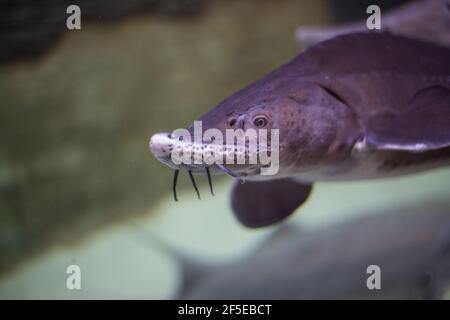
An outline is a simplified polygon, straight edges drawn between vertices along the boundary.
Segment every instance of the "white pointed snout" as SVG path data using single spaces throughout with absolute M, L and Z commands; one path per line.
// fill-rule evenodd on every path
M 173 146 L 173 144 L 170 133 L 157 133 L 153 135 L 152 135 L 149 142 L 149 148 L 153 155 L 158 158 L 165 157 L 169 157 L 171 153 Z

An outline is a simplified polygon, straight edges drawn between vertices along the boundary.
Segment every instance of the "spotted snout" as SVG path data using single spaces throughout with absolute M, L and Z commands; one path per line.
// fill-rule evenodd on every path
M 153 155 L 158 158 L 160 159 L 162 158 L 166 158 L 170 157 L 172 149 L 173 149 L 173 144 L 172 137 L 170 133 L 157 133 L 153 135 L 152 135 L 149 142 L 149 148 Z

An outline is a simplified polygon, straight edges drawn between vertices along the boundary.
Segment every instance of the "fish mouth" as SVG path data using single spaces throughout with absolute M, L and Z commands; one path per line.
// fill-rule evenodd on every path
M 174 200 L 178 202 L 177 190 L 176 190 L 179 174 L 182 169 L 187 171 L 192 185 L 199 199 L 201 199 L 200 193 L 195 180 L 193 173 L 202 173 L 206 174 L 210 191 L 210 193 L 214 196 L 211 171 L 214 173 L 224 173 L 236 179 L 243 181 L 248 175 L 248 169 L 237 166 L 236 171 L 229 168 L 226 164 L 214 163 L 209 165 L 203 162 L 198 164 L 196 163 L 175 163 L 173 159 L 173 155 L 172 151 L 178 148 L 190 148 L 194 150 L 198 148 L 202 149 L 207 146 L 211 145 L 211 142 L 204 142 L 200 145 L 194 147 L 188 142 L 183 142 L 180 137 L 168 132 L 163 132 L 152 135 L 149 141 L 149 148 L 151 152 L 158 160 L 174 170 L 174 173 L 172 183 L 172 189 Z

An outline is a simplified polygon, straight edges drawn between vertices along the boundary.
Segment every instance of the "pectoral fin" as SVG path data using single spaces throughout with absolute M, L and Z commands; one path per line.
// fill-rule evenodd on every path
M 368 132 L 365 143 L 369 149 L 386 150 L 394 150 L 416 152 L 422 152 L 444 148 L 450 146 L 450 89 L 442 86 L 433 86 L 420 91 L 415 95 L 407 108 L 400 113 L 390 117 L 378 117 L 369 121 Z
M 232 207 L 238 220 L 247 227 L 254 228 L 267 226 L 278 222 L 293 213 L 298 206 L 305 202 L 312 189 L 312 185 L 306 184 L 301 184 L 290 179 L 278 179 L 258 182 L 248 181 L 244 183 L 235 180 L 232 190 Z

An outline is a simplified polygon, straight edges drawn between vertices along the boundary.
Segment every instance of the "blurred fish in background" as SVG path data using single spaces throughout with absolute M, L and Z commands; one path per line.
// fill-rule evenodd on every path
M 117 1 L 95 0 L 66 1 L 48 0 L 39 2 L 0 0 L 0 218 L 0 298 L 53 299 L 117 298 L 168 299 L 180 296 L 179 288 L 183 280 L 180 261 L 141 234 L 150 234 L 193 259 L 213 264 L 251 265 L 248 259 L 263 251 L 273 229 L 245 230 L 231 217 L 228 197 L 229 179 L 219 179 L 215 196 L 198 201 L 186 181 L 180 181 L 180 201 L 173 203 L 171 195 L 171 171 L 161 166 L 147 151 L 148 138 L 152 133 L 185 126 L 225 97 L 265 74 L 297 54 L 306 44 L 299 45 L 294 33 L 298 26 L 327 26 L 365 19 L 369 1 L 299 1 L 149 0 Z M 441 170 L 410 177 L 371 182 L 318 184 L 314 196 L 291 223 L 306 232 L 332 225 L 341 219 L 348 219 L 369 213 L 381 215 L 390 204 L 397 207 L 414 199 L 423 218 L 418 218 L 397 249 L 412 257 L 414 243 L 433 246 L 431 238 L 421 238 L 419 225 L 432 226 L 442 217 L 427 213 L 445 211 L 438 200 L 447 197 L 450 185 L 450 170 Z M 426 279 L 432 264 L 423 263 L 424 256 L 418 255 L 405 270 L 410 271 L 402 278 L 397 270 L 389 274 L 407 286 L 409 279 Z M 358 237 L 350 228 L 341 227 L 311 234 L 315 246 L 323 247 L 341 237 Z M 66 7 L 76 3 L 81 9 L 81 30 L 66 30 Z M 66 287 L 67 267 L 78 264 L 82 272 L 82 290 L 71 290 Z M 314 297 L 368 297 L 356 291 L 339 293 L 342 284 L 330 285 L 328 295 L 317 293 Z M 282 256 L 282 251 L 296 250 L 288 236 L 280 247 L 270 246 L 270 252 Z M 423 286 L 410 294 L 418 298 L 441 298 L 440 294 L 428 294 Z M 346 263 L 346 255 L 354 261 L 366 261 L 360 253 L 344 252 L 339 263 Z M 383 12 L 408 1 L 378 1 Z M 280 288 L 278 297 L 306 297 L 302 295 L 290 295 L 290 288 Z M 238 292 L 251 295 L 254 287 L 249 285 Z M 208 292 L 197 286 L 190 297 Z M 225 269 L 211 269 L 208 274 L 226 274 Z M 382 252 L 380 256 L 387 263 L 397 264 Z M 299 249 L 311 246 L 298 238 Z M 269 276 L 264 278 L 268 285 L 278 283 Z M 209 286 L 207 278 L 200 277 L 205 288 Z M 435 248 L 444 250 L 444 242 L 440 242 Z M 299 270 L 319 262 L 310 261 Z M 207 188 L 203 179 L 198 187 Z M 436 205 L 427 201 L 431 197 L 436 200 Z M 407 226 L 399 226 L 399 230 L 409 230 Z M 427 209 L 419 205 L 423 199 Z M 442 267 L 444 259 L 435 264 Z
M 331 225 L 321 230 L 307 231 L 300 228 L 284 225 L 277 230 L 251 255 L 220 266 L 202 266 L 181 258 L 186 279 L 179 296 L 186 299 L 442 299 L 450 285 L 450 203 L 443 201 L 436 201 L 385 210 Z M 368 267 L 374 264 L 381 269 L 382 275 L 381 290 L 367 290 Z
M 450 2 L 447 0 L 416 0 L 398 7 L 385 13 L 381 21 L 380 31 L 406 36 L 439 44 L 449 46 L 450 44 Z M 361 31 L 365 31 L 367 28 L 365 19 L 364 21 L 354 22 L 326 28 L 322 27 L 302 27 L 298 28 L 296 34 L 299 40 L 309 44 L 317 43 L 339 35 Z

